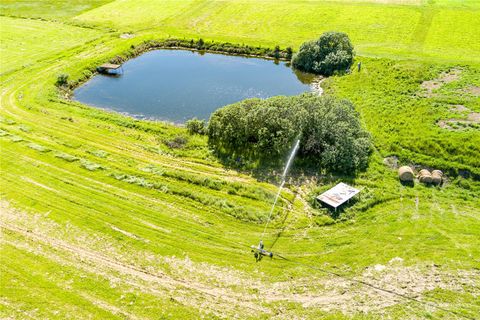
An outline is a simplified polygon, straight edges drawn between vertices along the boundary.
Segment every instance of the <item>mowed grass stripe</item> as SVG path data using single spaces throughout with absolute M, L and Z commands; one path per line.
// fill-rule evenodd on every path
M 3 15 L 21 17 L 42 18 L 52 20 L 64 20 L 107 3 L 111 1 L 111 0 L 44 0 L 20 0 L 22 1 L 14 0 L 0 0 L 0 10 Z
M 93 119 L 84 122 L 81 118 L 74 118 L 74 124 L 62 119 L 62 114 L 65 114 L 66 108 L 72 113 L 79 111 L 88 115 L 98 113 L 105 115 L 109 114 L 98 110 L 80 109 L 60 103 L 58 107 L 59 112 L 53 113 L 54 109 L 49 108 L 45 114 L 45 108 L 36 108 L 32 111 L 17 107 L 15 109 L 19 115 L 18 119 L 8 108 L 9 117 L 21 121 L 13 126 L 4 128 L 17 134 L 26 134 L 17 130 L 22 124 L 32 128 L 39 121 L 46 124 L 39 129 L 43 131 L 50 129 L 43 137 L 51 137 L 58 142 L 74 139 L 78 139 L 70 142 L 71 145 L 83 146 L 85 142 L 98 148 L 103 148 L 110 153 L 122 154 L 128 151 L 143 159 L 153 160 L 152 155 L 156 158 L 161 158 L 161 162 L 156 162 L 165 166 L 169 162 L 172 169 L 182 169 L 183 165 L 188 164 L 191 168 L 184 168 L 192 173 L 213 174 L 228 174 L 217 162 L 208 162 L 193 158 L 189 159 L 184 157 L 180 162 L 167 153 L 171 152 L 165 146 L 158 148 L 158 141 L 152 139 L 144 140 L 152 135 L 134 129 L 117 127 L 113 125 L 104 126 L 104 121 Z M 151 125 L 165 132 L 164 140 L 175 135 L 175 130 L 160 123 Z M 8 93 L 12 105 L 17 105 L 16 98 L 22 91 L 18 89 Z M 117 139 L 119 133 L 125 136 L 130 143 L 126 144 L 124 140 Z M 25 87 L 38 86 L 38 79 L 33 83 L 24 83 Z M 80 131 L 82 135 L 71 136 L 71 132 Z M 33 139 L 41 133 L 37 131 L 31 134 Z M 185 130 L 177 129 L 177 134 L 185 134 Z M 45 138 L 42 143 L 51 143 L 51 139 Z M 44 121 L 37 119 L 41 116 L 50 118 Z M 238 175 L 234 179 L 242 180 L 246 178 Z M 166 156 L 152 150 L 164 151 Z M 112 114 L 112 117 L 120 119 L 121 117 Z M 227 175 L 236 174 L 233 170 Z M 51 103 L 50 108 L 58 105 Z M 271 186 L 267 184 L 262 185 L 266 188 Z M 22 100 L 23 105 L 29 103 Z M 88 135 L 88 139 L 81 138 Z M 206 143 L 203 138 L 201 144 Z M 62 137 L 58 136 L 63 133 Z
M 146 198 L 136 200 L 130 192 L 128 198 L 122 199 L 114 192 L 106 192 L 101 185 L 99 189 L 93 187 L 87 180 L 83 185 L 81 177 L 77 175 L 70 178 L 63 172 L 59 174 L 54 171 L 52 167 L 42 168 L 41 162 L 37 164 L 40 176 L 33 175 L 34 168 L 28 167 L 27 163 L 33 163 L 32 158 L 22 162 L 15 159 L 19 169 L 8 173 L 3 177 L 5 185 L 9 185 L 9 197 L 18 192 L 23 198 L 22 203 L 27 204 L 35 203 L 43 213 L 52 210 L 56 213 L 51 216 L 62 223 L 71 222 L 78 226 L 91 226 L 95 232 L 106 232 L 113 225 L 139 236 L 141 238 L 154 241 L 150 246 L 154 247 L 162 243 L 175 244 L 182 239 L 191 239 L 192 235 L 197 235 L 206 241 L 195 244 L 210 247 L 217 247 L 223 243 L 224 233 L 223 229 L 228 223 L 224 216 L 220 215 L 222 227 L 218 228 L 214 226 L 221 224 L 218 220 L 218 212 L 213 212 L 210 217 L 204 215 L 211 210 L 204 207 L 193 207 L 188 202 L 176 201 L 170 197 L 168 201 L 176 207 L 167 206 L 162 208 L 155 193 L 151 195 L 152 206 L 144 207 Z M 30 182 L 18 178 L 27 168 L 33 181 L 42 181 L 49 189 L 43 188 L 33 185 L 35 192 L 23 193 Z M 156 230 L 138 221 L 138 218 L 174 231 L 167 233 Z M 197 216 L 198 221 L 191 220 L 197 210 L 202 210 L 202 217 Z M 57 192 L 53 192 L 57 201 L 53 202 L 48 201 L 52 196 L 51 188 L 56 188 Z M 227 251 L 236 243 L 229 239 Z M 232 228 L 239 223 L 232 220 Z M 130 218 L 125 221 L 126 212 Z M 208 220 L 213 221 L 205 225 Z M 255 228 L 260 232 L 260 227 Z M 143 203 L 143 207 L 137 207 Z M 116 233 L 112 229 L 110 233 Z M 182 232 L 187 236 L 181 236 Z M 237 248 L 242 246 L 237 244 Z
M 138 184 L 144 181 L 150 185 L 155 184 L 159 186 L 154 188 L 163 191 L 163 186 L 167 188 L 165 192 L 182 196 L 189 201 L 199 201 L 202 203 L 208 202 L 215 206 L 218 201 L 220 201 L 219 205 L 223 205 L 223 201 L 225 200 L 230 202 L 229 206 L 236 202 L 235 207 L 241 210 L 243 206 L 252 212 L 258 212 L 259 215 L 264 215 L 268 212 L 270 203 L 273 197 L 273 194 L 267 194 L 268 198 L 264 199 L 269 203 L 259 202 L 250 196 L 249 193 L 243 194 L 235 194 L 220 190 L 212 189 L 202 185 L 194 184 L 199 189 L 192 193 L 187 190 L 193 185 L 188 180 L 189 176 L 185 176 L 186 181 L 183 180 L 181 174 L 179 179 L 175 177 L 165 177 L 152 174 L 148 175 L 142 170 L 139 172 L 134 171 L 130 168 L 119 168 L 109 159 L 96 158 L 87 153 L 84 153 L 90 158 L 81 158 L 80 160 L 71 162 L 71 166 L 82 166 L 83 161 L 90 161 L 101 164 L 105 169 L 100 169 L 106 176 L 123 177 L 127 174 L 126 178 L 121 179 L 127 181 L 132 178 L 138 180 L 138 183 L 132 182 L 134 184 Z M 56 146 L 49 146 L 50 154 L 46 157 L 57 157 L 59 153 L 53 149 Z M 38 145 L 39 147 L 46 148 L 46 146 Z M 153 187 L 145 186 L 148 189 Z M 132 173 L 132 177 L 127 175 Z M 143 180 L 144 176 L 147 180 Z M 3 138 L 8 140 L 8 137 Z
M 347 32 L 352 39 L 358 53 L 362 55 L 429 59 L 441 61 L 461 61 L 465 63 L 480 63 L 473 53 L 480 40 L 478 35 L 480 28 L 478 20 L 471 20 L 478 15 L 476 7 L 462 7 L 426 4 L 414 5 L 381 4 L 355 1 L 328 2 L 314 1 L 237 1 L 197 1 L 193 2 L 179 1 L 156 2 L 144 1 L 137 7 L 138 1 L 130 0 L 117 1 L 85 13 L 76 18 L 81 21 L 100 25 L 104 24 L 126 31 L 146 32 L 150 29 L 167 31 L 171 35 L 211 38 L 255 45 L 263 44 L 272 47 L 276 45 L 298 47 L 303 41 L 318 37 L 323 32 L 333 30 Z M 421 18 L 433 11 L 435 15 L 431 32 L 426 27 L 424 36 L 419 28 L 429 25 Z M 428 45 L 419 47 L 417 42 L 423 43 L 423 37 Z M 437 20 L 443 26 L 437 30 Z M 466 37 L 468 41 L 459 41 Z
M 2 249 L 3 253 L 16 258 L 5 266 L 6 270 L 2 279 L 7 289 L 16 292 L 25 288 L 25 297 L 31 297 L 27 301 L 8 300 L 7 304 L 15 306 L 14 313 L 23 316 L 31 315 L 34 319 L 40 315 L 59 319 L 71 317 L 72 313 L 79 314 L 83 317 L 102 319 L 106 317 L 122 319 L 126 317 L 133 319 L 146 318 L 153 308 L 156 314 L 171 313 L 173 308 L 180 314 L 193 314 L 191 307 L 182 309 L 182 307 L 171 302 L 168 297 L 169 291 L 159 287 L 144 289 L 148 287 L 139 281 L 135 281 L 113 270 L 104 270 L 102 266 L 96 266 L 88 261 L 83 261 L 74 255 L 46 245 L 7 231 L 5 245 Z M 28 268 L 40 262 L 40 266 L 32 273 Z M 46 309 L 41 308 L 45 303 L 51 307 Z M 24 280 L 20 284 L 19 279 Z
M 85 317 L 95 314 L 101 317 L 109 317 L 113 315 L 97 307 L 72 290 L 66 290 L 66 281 L 61 281 L 61 277 L 55 270 L 62 269 L 65 274 L 65 266 L 60 265 L 39 255 L 28 251 L 22 248 L 15 247 L 13 243 L 3 240 L 1 253 L 16 259 L 8 259 L 5 265 L 2 262 L 2 289 L 9 293 L 8 304 L 13 305 L 14 313 L 20 317 L 24 317 L 34 319 L 39 317 L 54 316 L 59 317 L 74 314 Z M 47 279 L 49 273 L 57 273 L 56 279 Z M 5 231 L 5 238 L 12 238 Z M 22 299 L 13 300 L 14 295 Z M 43 308 L 44 305 L 49 305 L 51 308 Z
M 54 22 L 20 19 L 0 16 L 0 23 L 2 26 L 2 31 L 0 34 L 0 53 L 2 57 L 2 61 L 0 69 L 1 74 L 20 67 L 27 67 L 39 61 L 66 49 L 94 39 L 103 35 L 96 30 L 76 27 Z M 48 41 L 48 45 L 42 43 Z M 68 33 L 68 37 L 64 36 Z
M 25 140 L 14 144 L 9 135 L 0 138 L 2 153 L 1 198 L 28 212 L 9 221 L 12 229 L 35 225 L 34 231 L 64 243 L 71 243 L 129 264 L 192 280 L 197 278 L 215 289 L 217 284 L 212 273 L 204 273 L 162 264 L 173 255 L 187 266 L 223 272 L 243 273 L 251 286 L 246 289 L 249 297 L 257 295 L 255 284 L 262 282 L 272 286 L 289 284 L 297 297 L 319 296 L 322 282 L 314 290 L 302 284 L 315 282 L 323 276 L 307 268 L 277 260 L 265 260 L 258 264 L 253 262 L 248 246 L 257 243 L 263 226 L 234 219 L 224 209 L 115 179 L 111 174 L 118 172 L 167 184 L 206 196 L 221 198 L 258 210 L 269 209 L 271 195 L 277 187 L 223 167 L 208 151 L 205 138 L 193 137 L 186 149 L 167 149 L 161 141 L 187 133 L 184 129 L 167 125 L 133 121 L 122 116 L 79 105 L 59 97 L 54 84 L 58 73 L 68 73 L 73 81 L 82 78 L 84 72 L 148 39 L 161 39 L 168 36 L 213 38 L 217 40 L 266 46 L 292 45 L 316 36 L 322 28 L 347 26 L 362 53 L 395 57 L 412 57 L 416 62 L 358 58 L 363 64 L 362 73 L 324 81 L 326 92 L 354 100 L 365 124 L 374 136 L 377 148 L 368 170 L 349 182 L 363 189 L 360 199 L 344 211 L 334 225 L 323 226 L 325 214 L 310 209 L 306 201 L 337 181 L 332 181 L 318 187 L 312 181 L 302 191 L 305 200 L 292 202 L 293 211 L 284 210 L 271 225 L 264 240 L 267 246 L 296 260 L 359 277 L 366 268 L 379 264 L 387 265 L 392 258 L 401 257 L 406 266 L 421 266 L 439 263 L 445 271 L 461 274 L 479 265 L 473 257 L 479 256 L 478 185 L 472 180 L 459 180 L 451 176 L 442 188 L 430 188 L 417 184 L 409 189 L 398 184 L 396 172 L 382 164 L 383 157 L 398 153 L 393 148 L 400 145 L 414 162 L 434 163 L 433 155 L 442 163 L 468 163 L 469 168 L 475 167 L 476 131 L 440 133 L 434 121 L 446 114 L 444 103 L 464 104 L 473 110 L 478 110 L 478 101 L 457 91 L 477 83 L 476 68 L 464 68 L 461 79 L 442 88 L 438 98 L 421 98 L 420 82 L 434 78 L 453 65 L 434 66 L 417 62 L 434 51 L 435 59 L 449 62 L 466 49 L 463 44 L 442 56 L 437 56 L 444 45 L 441 39 L 434 49 L 426 48 L 438 14 L 444 11 L 455 12 L 460 6 L 440 8 L 444 3 L 428 7 L 434 15 L 424 15 L 426 6 L 401 6 L 398 17 L 405 17 L 405 23 L 394 17 L 381 19 L 398 6 L 363 3 L 353 6 L 362 17 L 349 16 L 353 10 L 340 9 L 337 17 L 329 10 L 322 12 L 314 8 L 347 8 L 337 3 L 309 3 L 311 17 L 305 18 L 306 11 L 286 12 L 307 2 L 224 2 L 196 1 L 193 6 L 186 2 L 145 2 L 138 14 L 147 16 L 140 22 L 122 6 L 136 6 L 133 0 L 111 2 L 119 16 L 96 16 L 95 29 L 102 36 L 50 53 L 24 68 L 11 69 L 2 76 L 1 129 Z M 178 297 L 199 298 L 193 287 L 155 295 L 136 283 L 119 284 L 114 288 L 104 279 L 123 278 L 113 270 L 99 270 L 92 264 L 77 265 L 69 253 L 61 252 L 49 245 L 42 245 L 43 260 L 27 257 L 18 258 L 26 266 L 20 273 L 28 287 L 35 285 L 35 279 L 28 281 L 29 273 L 36 274 L 34 260 L 55 270 L 43 277 L 47 282 L 57 278 L 59 287 L 72 289 L 84 300 L 94 305 L 81 316 L 94 317 L 96 308 L 129 318 L 174 317 L 193 318 L 200 311 L 174 300 Z M 307 318 L 341 315 L 339 310 L 324 312 L 319 306 L 306 306 L 287 300 L 260 304 L 273 312 L 281 311 Z M 436 299 L 455 310 L 462 309 L 474 314 L 474 306 L 464 303 L 471 297 L 451 288 L 447 290 L 421 293 L 421 299 Z M 40 246 L 17 233 L 9 233 L 9 242 L 16 245 L 6 256 L 13 259 Z M 40 51 L 50 52 L 47 39 L 34 38 L 33 50 L 10 52 L 14 63 L 21 63 L 23 56 L 34 57 Z M 393 318 L 411 314 L 410 306 L 400 303 L 392 307 L 357 316 L 374 319 L 380 312 Z M 103 165 L 107 170 L 88 171 L 78 161 L 69 162 L 55 156 L 59 151 Z M 260 193 L 258 199 L 228 193 L 227 189 L 236 183 L 245 185 L 246 195 Z M 58 316 L 52 315 L 45 305 L 38 305 L 40 315 L 63 318 L 73 310 L 68 302 Z M 247 303 L 224 314 L 246 318 L 252 313 Z M 226 182 L 219 191 L 200 184 L 203 177 Z M 8 301 L 19 301 L 17 292 L 1 290 Z M 150 164 L 165 171 L 164 176 L 143 170 Z M 39 288 L 29 292 L 41 302 L 46 293 Z M 466 21 L 461 14 L 449 28 L 456 29 Z M 243 292 L 235 281 L 225 283 L 236 293 Z M 129 39 L 119 38 L 122 32 L 132 32 L 136 37 Z M 285 192 L 285 209 L 293 197 L 291 192 Z M 29 34 L 13 28 L 21 41 Z M 420 306 L 414 313 L 423 316 L 428 312 Z M 263 312 L 254 312 L 257 318 L 270 317 Z M 77 274 L 73 285 L 64 279 Z M 440 148 L 422 148 L 423 143 Z M 109 27 L 119 28 L 118 32 L 107 31 Z M 290 30 L 282 19 L 294 25 Z M 439 312 L 430 312 L 432 317 L 441 316 Z M 95 280 L 81 281 L 84 275 Z M 94 17 L 95 9 L 85 14 Z M 121 298 L 126 291 L 128 302 Z M 59 18 L 68 19 L 69 13 Z

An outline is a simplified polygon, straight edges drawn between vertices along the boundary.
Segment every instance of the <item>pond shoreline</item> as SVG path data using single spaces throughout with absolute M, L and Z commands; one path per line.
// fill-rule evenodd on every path
M 204 43 L 202 48 L 198 48 L 198 44 L 199 40 L 184 40 L 169 39 L 165 40 L 155 40 L 145 41 L 137 45 L 133 45 L 122 53 L 108 60 L 109 63 L 119 64 L 123 64 L 140 56 L 146 53 L 159 50 L 186 51 L 202 55 L 208 53 L 236 57 L 240 57 L 282 62 L 291 67 L 286 56 L 288 54 L 287 50 L 283 50 L 277 51 L 281 56 L 277 58 L 271 56 L 275 51 L 269 48 L 257 47 L 253 47 L 228 43 L 212 42 Z M 141 121 L 160 122 L 179 127 L 184 127 L 185 123 L 183 121 L 179 122 L 166 119 L 162 119 L 162 117 L 152 116 L 134 112 L 117 111 L 112 108 L 106 107 L 101 107 L 76 100 L 74 97 L 74 91 L 96 76 L 100 74 L 97 70 L 85 69 L 83 77 L 69 81 L 65 86 L 57 86 L 59 93 L 63 99 L 91 107 L 98 108 L 108 112 L 114 112 L 133 119 Z M 317 88 L 316 84 L 318 84 L 323 80 L 319 79 L 312 82 L 311 91 L 320 95 L 322 91 Z M 227 50 L 218 50 L 218 47 L 223 47 L 226 46 Z M 178 45 L 187 43 L 189 45 Z M 249 50 L 251 53 L 244 53 Z M 217 49 L 211 50 L 212 47 Z
M 231 56 L 240 56 L 254 58 L 259 58 L 267 60 L 287 61 L 291 60 L 284 57 L 275 58 L 265 53 L 267 52 L 275 52 L 270 48 L 256 47 L 256 48 L 248 46 L 229 43 L 230 42 L 207 42 L 207 45 L 211 45 L 226 46 L 230 49 L 250 49 L 265 52 L 257 54 L 236 53 L 229 50 L 222 50 L 200 49 L 195 46 L 200 40 L 162 39 L 164 40 L 153 40 L 145 41 L 137 45 L 133 45 L 123 53 L 100 63 L 122 64 L 141 55 L 150 51 L 166 49 L 177 50 L 186 50 L 194 52 L 200 52 L 221 54 Z M 61 86 L 57 86 L 59 91 L 64 94 L 64 98 L 71 101 L 71 93 L 77 88 L 95 76 L 99 74 L 95 67 L 94 69 L 84 69 L 91 73 L 87 76 L 69 81 L 68 85 Z M 193 45 L 177 45 L 180 43 L 188 43 Z M 280 50 L 280 54 L 286 54 L 286 50 Z
M 260 58 L 268 60 L 290 61 L 293 54 L 293 50 L 289 53 L 287 49 L 280 49 L 279 46 L 277 52 L 273 49 L 266 47 L 253 47 L 246 45 L 240 45 L 227 42 L 217 42 L 213 41 L 209 42 L 205 42 L 201 39 L 197 40 L 174 39 L 154 40 L 146 41 L 136 46 L 132 45 L 131 50 L 127 51 L 124 55 L 117 56 L 108 61 L 112 63 L 122 63 L 146 52 L 159 49 L 188 50 L 197 52 L 214 53 L 233 56 L 239 56 Z M 276 53 L 278 56 L 274 57 Z

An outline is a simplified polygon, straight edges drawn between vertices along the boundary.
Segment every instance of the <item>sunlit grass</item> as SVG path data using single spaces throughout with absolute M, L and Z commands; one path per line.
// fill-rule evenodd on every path
M 360 197 L 333 219 L 327 210 L 310 208 L 312 197 L 339 180 L 305 181 L 300 191 L 294 185 L 282 193 L 282 200 L 264 238 L 266 245 L 294 260 L 358 277 L 366 268 L 376 264 L 387 265 L 393 258 L 400 257 L 406 266 L 440 265 L 440 270 L 454 275 L 479 268 L 479 181 L 457 176 L 459 167 L 475 173 L 478 168 L 478 130 L 452 132 L 438 127 L 436 121 L 453 115 L 450 104 L 461 104 L 479 113 L 479 98 L 464 92 L 465 87 L 479 84 L 478 67 L 463 64 L 477 61 L 475 44 L 448 44 L 465 22 L 473 27 L 464 31 L 475 40 L 473 12 L 453 11 L 444 0 L 433 7 L 441 13 L 457 17 L 448 27 L 433 18 L 431 28 L 442 30 L 438 36 L 429 31 L 423 47 L 410 37 L 424 7 L 384 5 L 360 2 L 351 7 L 337 3 L 310 2 L 304 9 L 301 2 L 194 2 L 146 2 L 139 8 L 129 1 L 116 1 L 85 13 L 75 20 L 95 24 L 98 29 L 84 28 L 56 22 L 2 17 L 0 139 L 1 159 L 0 198 L 23 212 L 2 213 L 2 229 L 0 253 L 0 318 L 195 318 L 200 314 L 210 319 L 216 316 L 267 319 L 277 312 L 289 317 L 322 318 L 348 318 L 337 309 L 331 311 L 293 301 L 264 301 L 259 288 L 277 292 L 286 283 L 287 295 L 321 295 L 323 275 L 307 267 L 276 259 L 255 264 L 247 246 L 258 243 L 276 186 L 222 166 L 208 148 L 205 136 L 189 136 L 185 129 L 162 123 L 136 120 L 69 101 L 54 85 L 59 73 L 68 73 L 70 80 L 84 79 L 98 64 L 128 51 L 131 46 L 152 38 L 201 36 L 239 43 L 296 45 L 328 28 L 346 28 L 361 54 L 390 56 L 396 60 L 366 58 L 360 55 L 357 60 L 363 63 L 362 71 L 325 81 L 326 93 L 354 100 L 366 128 L 372 133 L 376 148 L 367 171 L 354 178 L 340 178 L 361 189 Z M 427 166 L 452 167 L 442 188 L 417 185 L 410 187 L 400 185 L 395 171 L 382 163 L 384 156 L 397 155 L 401 161 Z M 427 298 L 442 301 L 444 306 L 473 317 L 479 310 L 466 288 L 464 293 L 450 288 L 425 292 Z M 451 315 L 406 302 L 378 311 L 393 318 L 420 317 L 447 318 Z M 461 77 L 435 91 L 436 96 L 425 97 L 420 84 L 459 64 L 462 69 Z M 174 289 L 128 275 L 113 267 L 115 263 L 176 280 Z M 44 7 L 29 6 L 24 15 L 69 20 L 84 9 L 63 12 L 61 1 L 48 1 L 60 11 L 47 13 Z M 183 135 L 189 140 L 181 149 L 170 148 L 163 142 Z M 380 314 L 375 311 L 351 315 L 358 318 L 377 318 Z M 135 32 L 136 38 L 121 39 L 118 34 L 125 31 Z M 443 61 L 441 65 L 423 61 L 428 55 Z M 224 292 L 232 294 L 227 304 L 222 298 Z M 119 32 L 102 31 L 104 27 L 119 28 Z M 415 57 L 414 61 L 398 61 L 403 56 Z M 18 16 L 20 5 L 7 13 Z M 101 2 L 89 1 L 87 10 Z M 101 255 L 99 260 L 91 260 L 91 254 Z M 210 296 L 222 289 L 217 300 Z M 247 306 L 239 304 L 247 300 L 253 303 Z M 259 306 L 273 312 L 252 309 Z M 74 246 L 70 250 L 57 244 Z

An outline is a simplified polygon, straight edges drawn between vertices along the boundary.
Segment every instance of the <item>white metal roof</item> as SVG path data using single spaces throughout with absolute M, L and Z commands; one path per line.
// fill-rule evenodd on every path
M 340 183 L 335 186 L 317 197 L 317 199 L 335 208 L 336 208 L 360 192 L 361 191 L 348 185 L 344 183 Z

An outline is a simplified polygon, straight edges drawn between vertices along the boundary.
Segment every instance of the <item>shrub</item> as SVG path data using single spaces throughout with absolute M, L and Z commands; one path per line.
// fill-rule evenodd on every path
M 165 139 L 164 144 L 171 149 L 179 149 L 183 148 L 188 141 L 187 138 L 186 138 L 182 136 L 178 136 L 171 140 L 166 140 Z
M 291 60 L 293 53 L 293 51 L 291 47 L 287 47 L 286 50 L 286 59 Z
M 89 79 L 93 75 L 92 71 L 91 71 L 87 69 L 88 70 L 85 70 L 82 72 L 84 80 L 85 79 Z
M 206 132 L 206 124 L 205 120 L 200 120 L 196 118 L 192 118 L 194 119 L 191 119 L 186 122 L 186 127 L 189 133 L 192 134 L 197 134 L 204 135 Z
M 66 86 L 68 84 L 68 80 L 69 76 L 68 74 L 59 74 L 56 81 L 56 85 L 60 87 L 61 86 Z
M 290 60 L 292 56 L 292 48 L 281 49 L 278 45 L 274 50 L 260 47 L 253 47 L 243 44 L 241 45 L 229 43 L 223 43 L 211 41 L 205 41 L 202 39 L 195 40 L 177 39 L 168 39 L 161 42 L 153 40 L 145 42 L 134 49 L 130 55 L 133 56 L 137 55 L 146 50 L 156 48 L 174 47 L 187 48 L 194 48 L 198 50 L 220 51 L 224 53 L 245 55 L 266 56 L 273 57 L 279 59 L 285 59 Z
M 280 47 L 277 45 L 274 50 L 274 51 L 273 55 L 275 59 L 279 59 L 280 57 Z
M 208 129 L 209 144 L 219 155 L 229 158 L 234 161 L 240 159 L 252 162 L 267 162 L 271 163 L 277 159 L 283 162 L 284 155 L 288 152 L 296 138 L 300 137 L 301 142 L 298 156 L 313 164 L 318 168 L 330 172 L 336 172 L 350 174 L 366 168 L 371 148 L 370 135 L 362 129 L 358 116 L 352 103 L 346 100 L 338 100 L 331 97 L 322 97 L 312 94 L 303 94 L 299 96 L 289 97 L 280 96 L 267 99 L 249 99 L 221 108 L 214 112 L 210 119 Z
M 353 47 L 347 35 L 341 32 L 327 32 L 322 34 L 318 40 L 309 41 L 302 44 L 299 51 L 292 59 L 292 65 L 299 70 L 320 74 L 328 76 L 337 71 L 343 72 L 352 65 L 354 54 Z

